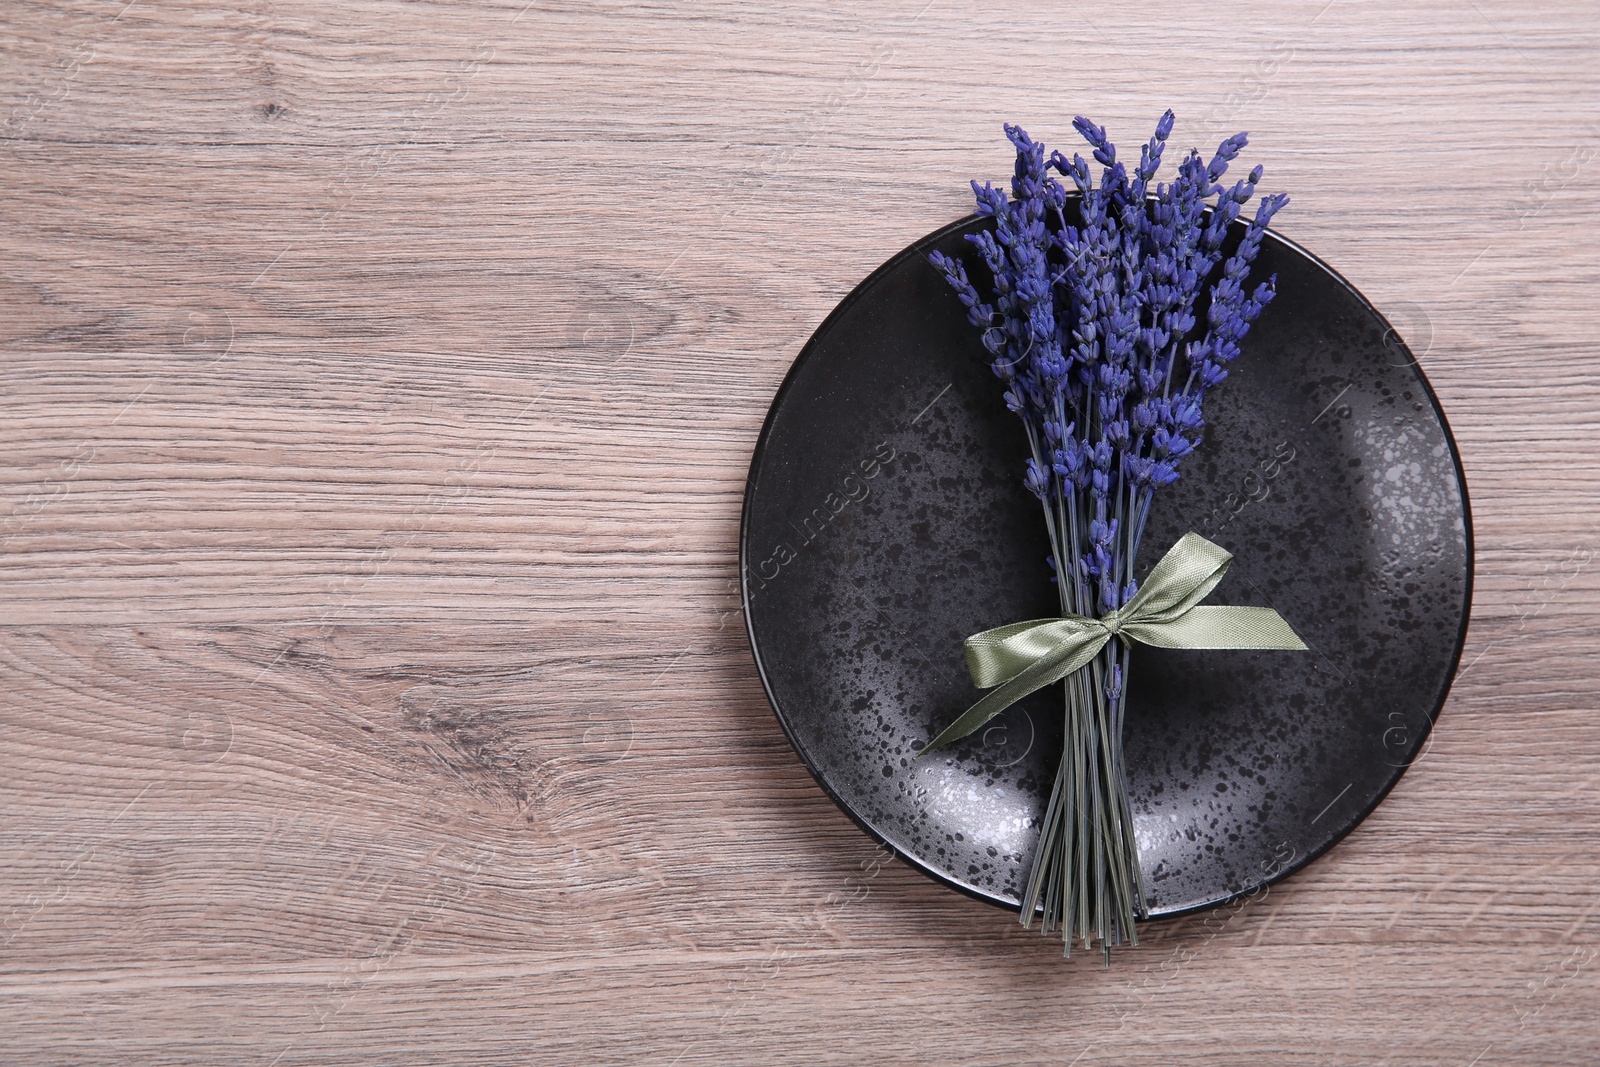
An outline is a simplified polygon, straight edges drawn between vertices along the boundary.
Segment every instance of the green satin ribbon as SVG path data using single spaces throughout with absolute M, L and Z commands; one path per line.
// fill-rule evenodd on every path
M 1185 534 L 1153 568 L 1133 598 L 1122 607 L 1097 618 L 1074 615 L 1014 623 L 976 634 L 965 640 L 966 664 L 976 687 L 993 689 L 918 752 L 923 754 L 974 731 L 1015 702 L 1087 665 L 1114 636 L 1158 647 L 1181 649 L 1258 649 L 1303 650 L 1307 647 L 1285 620 L 1272 608 L 1199 604 L 1224 577 L 1233 557 L 1228 551 L 1192 532 Z

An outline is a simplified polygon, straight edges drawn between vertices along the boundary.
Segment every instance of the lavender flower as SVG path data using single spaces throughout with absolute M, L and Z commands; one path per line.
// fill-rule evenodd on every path
M 985 300 L 957 257 L 929 257 L 950 282 L 989 350 L 1009 408 L 1022 416 L 1033 446 L 1024 481 L 1048 506 L 1063 542 L 1055 556 L 1066 562 L 1065 609 L 1085 614 L 1116 608 L 1132 594 L 1134 559 L 1154 489 L 1179 478 L 1181 462 L 1199 444 L 1203 395 L 1223 381 L 1245 335 L 1274 294 L 1273 279 L 1247 289 L 1246 280 L 1267 226 L 1287 197 L 1264 196 L 1237 247 L 1223 260 L 1227 234 L 1262 180 L 1261 166 L 1227 187 L 1221 181 L 1249 141 L 1243 132 L 1223 140 L 1208 163 L 1195 151 L 1181 161 L 1174 181 L 1153 186 L 1175 118 L 1165 112 L 1130 176 L 1105 129 L 1080 116 L 1073 124 L 1103 169 L 1096 187 L 1083 157 L 1050 153 L 1017 125 L 1004 127 L 1016 153 L 1009 197 L 990 184 L 972 184 L 979 212 L 995 224 L 969 238 L 993 278 L 993 293 Z M 1071 217 L 1070 196 L 1051 171 L 1069 180 L 1077 195 L 1077 219 Z M 1206 307 L 1204 324 L 1197 321 L 1196 307 Z
M 1171 183 L 1156 182 L 1175 117 L 1166 111 L 1130 174 L 1104 128 L 1080 116 L 1072 123 L 1101 169 L 1098 186 L 1085 159 L 1051 152 L 1016 125 L 1003 128 L 1016 153 L 1009 192 L 972 182 L 978 213 L 994 223 L 967 238 L 992 278 L 992 293 L 981 294 L 959 259 L 934 253 L 929 260 L 947 278 L 988 350 L 1008 408 L 1021 417 L 1032 449 L 1023 471 L 1024 486 L 1043 504 L 1052 543 L 1049 563 L 1065 613 L 1095 616 L 1117 609 L 1136 593 L 1135 564 L 1154 491 L 1179 479 L 1182 462 L 1202 441 L 1204 395 L 1224 381 L 1248 331 L 1274 296 L 1275 279 L 1247 285 L 1266 228 L 1288 197 L 1264 196 L 1231 252 L 1227 239 L 1263 178 L 1259 165 L 1228 186 L 1222 180 L 1249 141 L 1243 132 L 1223 140 L 1208 163 L 1192 150 L 1179 163 Z M 1067 935 L 1131 936 L 1132 917 L 1144 912 L 1133 848 L 1125 798 L 1119 791 L 1096 846 L 1122 855 L 1120 902 L 1087 915 L 1087 897 L 1072 902 L 1067 855 L 1084 862 L 1062 812 L 1083 808 L 1053 803 L 1023 907 L 1026 922 L 1044 891 L 1047 932 L 1053 920 Z M 1069 707 L 1091 709 L 1080 723 L 1078 774 L 1094 761 L 1092 737 L 1104 735 L 1118 754 L 1126 692 L 1127 652 L 1111 644 L 1093 666 L 1092 681 L 1068 682 Z M 1121 775 L 1119 757 L 1099 765 L 1107 782 Z

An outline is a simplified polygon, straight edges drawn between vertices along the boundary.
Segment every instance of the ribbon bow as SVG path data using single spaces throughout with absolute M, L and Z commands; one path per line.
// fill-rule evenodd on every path
M 1062 679 L 1090 662 L 1113 637 L 1163 648 L 1304 650 L 1308 648 L 1281 616 L 1272 608 L 1199 604 L 1224 577 L 1233 557 L 1228 551 L 1192 532 L 1185 534 L 1153 568 L 1134 597 L 1121 607 L 1097 618 L 1075 615 L 1018 622 L 979 633 L 965 639 L 965 656 L 975 686 L 993 689 L 918 752 L 925 753 L 973 732 L 1004 709 L 1037 690 Z

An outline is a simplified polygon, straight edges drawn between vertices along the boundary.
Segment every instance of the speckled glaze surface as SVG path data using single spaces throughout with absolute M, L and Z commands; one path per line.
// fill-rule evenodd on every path
M 1459 459 L 1440 410 L 1409 349 L 1371 305 L 1330 269 L 1290 243 L 1269 235 L 1255 271 L 1279 275 L 1279 294 L 1249 335 L 1227 383 L 1207 398 L 1207 435 L 1178 482 L 1156 498 L 1138 567 L 1143 574 L 1182 533 L 1193 529 L 1235 553 L 1233 568 L 1208 603 L 1270 604 L 1291 622 L 1312 652 L 1133 650 L 1125 741 L 1131 803 L 1152 916 L 1171 915 L 1222 902 L 1285 876 L 1330 847 L 1378 803 L 1421 752 L 1457 667 L 1472 592 L 1470 519 Z M 780 389 L 754 454 L 740 545 L 746 618 L 759 672 L 782 726 L 816 779 L 862 827 L 935 878 L 998 905 L 1016 908 L 1060 750 L 1063 709 L 1059 686 L 1032 696 L 968 739 L 919 760 L 914 751 L 977 698 L 962 660 L 962 639 L 989 626 L 1057 614 L 1041 514 L 1020 483 L 1026 444 L 956 298 L 926 261 L 928 251 L 966 252 L 962 235 L 983 224 L 971 217 L 920 240 L 865 280 L 815 333 Z

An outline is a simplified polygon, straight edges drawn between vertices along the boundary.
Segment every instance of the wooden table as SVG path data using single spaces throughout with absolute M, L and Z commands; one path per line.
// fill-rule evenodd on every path
M 3 21 L 0 500 L 0 1060 L 8 1064 L 1440 1064 L 1579 1064 L 1600 1058 L 1600 658 L 1597 321 L 1600 40 L 1591 5 L 1333 0 L 1242 7 L 889 1 L 867 8 L 800 3 L 370 2 L 12 2 Z M 1473 494 L 1479 579 L 1463 669 L 1427 755 L 1345 843 L 1262 898 L 1161 925 L 1106 971 L 880 854 L 815 785 L 777 727 L 754 672 L 736 597 L 736 533 L 748 459 L 773 391 L 810 331 L 861 277 L 918 236 L 970 210 L 965 179 L 1009 172 L 1002 119 L 1065 145 L 1079 111 L 1136 145 L 1170 103 L 1182 146 L 1247 128 L 1273 187 L 1295 195 L 1278 228 L 1344 271 L 1412 341 L 1454 424 Z

